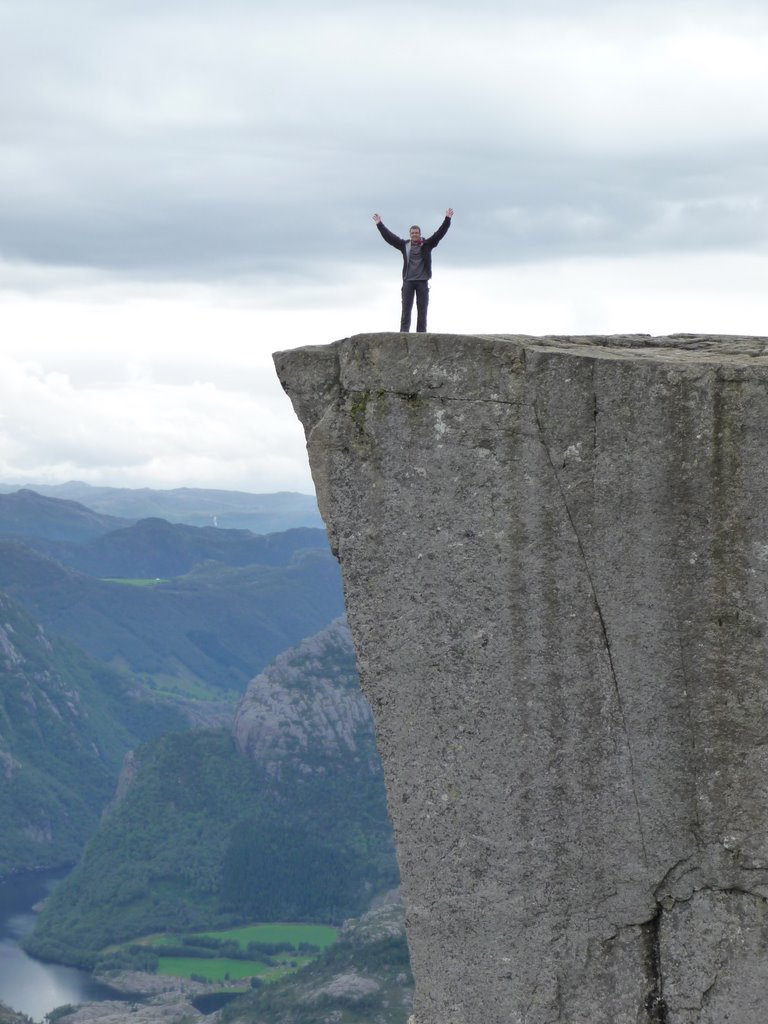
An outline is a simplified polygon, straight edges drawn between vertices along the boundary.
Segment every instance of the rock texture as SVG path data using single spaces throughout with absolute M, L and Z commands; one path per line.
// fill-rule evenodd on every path
M 768 339 L 724 337 L 482 337 L 395 334 L 363 336 L 275 355 L 279 376 L 305 428 L 321 511 L 341 566 L 362 686 L 373 707 L 397 838 L 416 990 L 416 1024 L 763 1024 L 768 995 Z
M 370 707 L 359 687 L 350 632 L 345 619 L 339 618 L 321 631 L 280 655 L 259 675 L 252 680 L 236 711 L 232 733 L 238 750 L 261 766 L 268 774 L 280 778 L 289 770 L 309 774 L 326 773 L 329 763 L 351 757 L 357 760 L 362 771 L 381 776 L 381 766 L 374 739 Z
M 403 907 L 396 890 L 379 897 L 378 903 L 360 918 L 345 921 L 336 944 L 307 966 L 228 1005 L 219 1018 L 227 1024 L 406 1024 L 413 1006 L 413 981 L 408 964 Z

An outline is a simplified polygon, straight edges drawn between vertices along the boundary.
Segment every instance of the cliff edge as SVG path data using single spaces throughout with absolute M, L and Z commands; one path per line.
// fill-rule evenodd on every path
M 416 992 L 416 1024 L 763 1024 L 768 993 L 768 339 L 694 336 L 536 337 L 377 334 L 276 354 L 277 372 L 305 428 L 319 503 L 341 569 L 362 686 L 373 707 L 400 861 Z

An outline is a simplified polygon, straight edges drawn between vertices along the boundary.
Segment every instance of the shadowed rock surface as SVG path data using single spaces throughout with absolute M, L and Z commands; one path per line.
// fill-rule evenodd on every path
M 768 997 L 768 686 L 766 633 L 768 568 L 768 339 L 700 336 L 533 337 L 382 334 L 276 354 L 278 374 L 304 426 L 320 507 L 341 566 L 361 682 L 374 710 L 401 868 L 416 993 L 416 1024 L 763 1024 Z

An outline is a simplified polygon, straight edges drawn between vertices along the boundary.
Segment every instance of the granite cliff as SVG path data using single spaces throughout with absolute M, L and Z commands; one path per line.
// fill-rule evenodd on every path
M 353 648 L 348 626 L 343 618 L 334 621 L 324 630 L 283 653 L 251 682 L 236 711 L 233 728 L 235 743 L 241 753 L 260 765 L 269 776 L 281 777 L 287 773 L 310 774 L 327 774 L 335 769 L 340 761 L 350 761 L 362 775 L 381 777 L 381 764 L 375 745 L 370 707 L 360 690 L 355 669 Z
M 305 428 L 319 503 L 341 569 L 362 686 L 373 708 L 400 861 L 416 994 L 416 1024 L 758 1024 L 768 1001 L 768 339 L 700 336 L 530 337 L 383 334 L 276 354 L 277 372 Z

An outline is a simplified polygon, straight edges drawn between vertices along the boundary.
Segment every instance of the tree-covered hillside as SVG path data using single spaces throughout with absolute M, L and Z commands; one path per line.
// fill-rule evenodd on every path
M 106 533 L 131 525 L 132 519 L 98 513 L 74 501 L 57 499 L 43 496 L 30 489 L 21 489 L 9 494 L 0 493 L 0 535 L 34 538 L 45 538 L 77 544 L 87 542 Z
M 215 563 L 203 565 L 181 577 L 142 587 L 100 579 L 74 571 L 16 541 L 0 541 L 0 587 L 26 606 L 48 631 L 67 637 L 93 657 L 133 673 L 161 693 L 204 696 L 227 690 L 241 693 L 249 680 L 280 652 L 319 629 L 343 611 L 343 602 L 338 566 L 328 550 L 298 550 L 281 565 L 255 564 L 232 568 Z
M 68 529 L 68 523 L 52 523 L 48 525 L 53 535 L 46 533 L 34 534 L 29 523 L 23 535 L 5 529 L 6 524 L 0 518 L 0 535 L 21 541 L 29 547 L 83 573 L 96 577 L 161 578 L 182 576 L 202 564 L 214 562 L 224 566 L 244 566 L 256 564 L 268 566 L 286 566 L 297 552 L 316 549 L 327 550 L 325 530 L 307 528 L 293 529 L 274 534 L 258 535 L 249 531 L 173 524 L 157 517 L 122 526 L 118 521 L 115 527 L 75 541 L 60 538 L 54 531 Z M 53 502 L 45 498 L 48 503 L 65 508 L 73 503 Z M 0 494 L 0 513 L 4 498 Z
M 90 659 L 70 644 L 50 637 L 18 604 L 0 592 L 0 822 L 0 874 L 75 862 L 85 841 L 96 826 L 102 807 L 112 796 L 123 755 L 138 742 L 184 724 L 180 713 L 167 705 L 148 699 L 145 691 L 127 678 Z
M 301 528 L 259 537 L 246 530 L 199 528 L 150 518 L 136 523 L 96 511 L 78 503 L 22 491 L 0 495 L 0 591 L 6 595 L 0 661 L 0 793 L 0 873 L 75 861 L 105 804 L 111 799 L 122 756 L 140 741 L 172 729 L 221 723 L 252 677 L 282 651 L 326 625 L 343 607 L 339 573 L 321 530 Z
M 138 772 L 124 799 L 107 816 L 85 850 L 81 863 L 50 897 L 26 948 L 43 958 L 92 967 L 104 946 L 154 932 L 220 927 L 252 920 L 338 921 L 363 909 L 371 894 L 394 883 L 397 877 L 381 785 L 365 779 L 360 786 L 341 765 L 321 778 L 283 780 L 277 789 L 257 765 L 238 754 L 229 732 L 208 730 L 167 736 L 137 751 Z
M 374 894 L 396 884 L 397 874 L 380 764 L 376 755 L 370 714 L 361 714 L 351 644 L 335 625 L 279 661 L 280 669 L 259 676 L 258 688 L 268 721 L 260 720 L 256 747 L 248 742 L 249 718 L 241 722 L 238 740 L 241 750 L 259 751 L 256 760 L 239 751 L 229 731 L 205 731 L 167 736 L 137 750 L 135 776 L 121 802 L 106 816 L 73 874 L 58 887 L 44 910 L 28 948 L 37 955 L 91 966 L 104 945 L 156 931 L 204 928 L 254 920 L 300 920 L 338 922 L 363 910 Z M 299 750 L 291 740 L 301 722 Z M 332 733 L 343 742 L 328 742 Z

